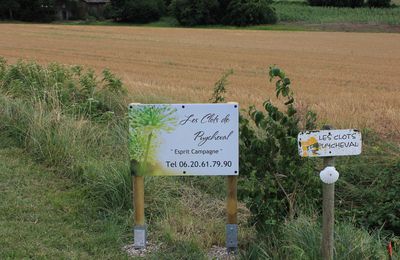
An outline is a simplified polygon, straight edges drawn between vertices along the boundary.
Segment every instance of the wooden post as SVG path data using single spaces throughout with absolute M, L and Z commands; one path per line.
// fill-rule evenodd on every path
M 134 176 L 134 193 L 133 198 L 134 196 L 135 214 L 135 225 L 143 226 L 145 225 L 144 214 L 144 177 L 142 176 Z
M 335 185 L 334 183 L 330 184 L 323 183 L 323 215 L 322 224 L 323 228 L 322 237 L 322 243 L 321 247 L 322 257 L 323 260 L 333 260 L 334 250 L 334 195 Z M 330 166 L 334 166 L 335 162 L 335 157 L 324 157 L 324 168 Z M 326 130 L 332 130 L 333 128 L 329 126 L 324 126 L 323 129 Z
M 131 166 L 133 190 L 133 203 L 135 211 L 134 220 L 134 231 L 133 229 L 134 237 L 134 247 L 138 249 L 142 249 L 146 247 L 146 229 L 144 211 L 144 176 L 136 176 L 132 166 Z
M 130 167 L 132 179 L 133 193 L 132 191 L 133 206 L 135 211 L 134 220 L 134 227 L 133 231 L 134 235 L 134 247 L 138 249 L 143 249 L 146 247 L 147 233 L 145 222 L 144 207 L 144 176 L 137 176 L 136 170 L 138 166 L 138 162 L 131 160 L 130 163 Z M 140 103 L 133 103 L 129 105 L 129 109 L 132 109 L 136 105 L 140 105 Z M 151 134 L 148 138 L 151 139 Z M 147 159 L 147 153 L 146 155 L 146 161 Z
M 226 237 L 226 245 L 228 252 L 237 252 L 238 244 L 238 234 L 237 203 L 238 205 L 237 198 L 237 176 L 228 176 L 227 179 L 227 214 Z

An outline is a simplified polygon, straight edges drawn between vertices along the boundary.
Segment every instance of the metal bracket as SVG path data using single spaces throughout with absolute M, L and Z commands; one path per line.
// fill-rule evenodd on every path
M 226 224 L 226 245 L 228 252 L 237 252 L 238 246 L 238 225 L 236 224 Z
M 142 249 L 146 248 L 146 244 L 147 236 L 146 226 L 135 226 L 133 231 L 134 235 L 134 248 L 137 249 Z

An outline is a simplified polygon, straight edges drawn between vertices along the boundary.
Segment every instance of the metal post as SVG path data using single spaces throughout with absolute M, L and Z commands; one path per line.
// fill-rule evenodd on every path
M 238 237 L 237 204 L 237 176 L 228 176 L 227 179 L 228 196 L 227 199 L 227 214 L 226 237 L 226 246 L 229 254 L 231 252 L 236 253 L 238 248 Z
M 323 228 L 322 237 L 322 246 L 321 244 L 322 258 L 324 260 L 333 260 L 334 250 L 334 201 L 335 185 L 334 183 L 330 184 L 323 183 L 323 215 L 322 224 Z M 335 166 L 335 157 L 325 157 L 323 162 L 324 168 L 330 166 Z M 329 126 L 324 126 L 323 129 L 326 130 L 332 130 L 333 128 Z

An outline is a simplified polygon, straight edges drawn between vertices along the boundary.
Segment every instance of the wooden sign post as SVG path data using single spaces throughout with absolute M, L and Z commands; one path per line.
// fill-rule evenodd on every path
M 237 251 L 237 177 L 239 170 L 239 108 L 237 103 L 217 104 L 139 104 L 135 103 L 129 105 L 129 149 L 133 179 L 133 199 L 135 211 L 134 244 L 136 248 L 146 248 L 146 228 L 144 214 L 144 176 L 228 176 L 227 223 L 227 249 Z
M 335 183 L 339 176 L 339 175 L 335 168 L 335 156 L 340 156 L 357 155 L 361 154 L 362 143 L 361 134 L 358 130 L 351 129 L 341 130 L 334 130 L 329 126 L 324 126 L 322 131 L 310 131 L 298 133 L 298 147 L 300 156 L 305 157 L 324 157 L 324 169 L 320 174 L 321 179 L 323 182 L 323 199 L 322 234 L 321 252 L 323 260 L 333 260 L 334 252 L 334 203 Z
M 145 222 L 144 209 L 144 176 L 133 176 L 133 195 L 135 211 L 135 216 L 134 221 L 135 219 L 134 236 L 134 247 L 139 249 L 146 247 L 146 238 L 147 234 Z
M 237 206 L 237 176 L 228 176 L 227 179 L 228 196 L 227 197 L 227 214 L 226 237 L 226 246 L 229 254 L 231 252 L 236 253 L 238 248 L 238 229 Z
M 335 187 L 335 183 L 328 184 L 323 182 L 323 207 L 322 230 L 322 240 L 321 251 L 323 259 L 331 260 L 333 259 L 334 239 L 334 201 Z M 335 165 L 335 157 L 324 157 L 324 168 L 331 166 L 334 167 Z M 323 129 L 326 130 L 330 130 L 333 129 L 329 126 L 324 126 Z

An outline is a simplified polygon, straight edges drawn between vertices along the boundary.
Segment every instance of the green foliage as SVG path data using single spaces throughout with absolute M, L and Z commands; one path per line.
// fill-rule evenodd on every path
M 14 19 L 14 16 L 16 12 L 20 9 L 20 6 L 19 1 L 15 0 L 4 0 L 0 1 L 0 19 Z
M 228 83 L 227 78 L 234 73 L 232 69 L 224 73 L 224 75 L 215 83 L 214 88 L 213 94 L 209 101 L 213 103 L 218 103 L 225 102 L 224 94 L 226 93 L 226 88 L 225 88 Z
M 360 7 L 364 5 L 364 0 L 307 0 L 310 5 L 313 6 L 323 6 L 342 7 L 352 7 L 350 8 Z
M 391 0 L 367 0 L 367 5 L 370 7 L 375 7 L 379 8 L 386 7 L 390 7 L 391 3 Z
M 70 115 L 77 115 L 82 116 L 99 121 L 106 120 L 115 114 L 121 116 L 124 112 L 124 107 L 119 100 L 125 91 L 120 80 L 107 70 L 103 71 L 103 79 L 99 83 L 93 70 L 83 71 L 82 67 L 75 67 L 69 68 L 56 64 L 51 64 L 45 69 L 36 63 L 30 62 L 26 63 L 21 61 L 6 68 L 3 61 L 0 71 L 0 88 L 7 92 L 11 96 L 22 100 L 29 101 L 34 98 L 38 102 L 43 102 L 52 106 L 52 108 L 59 108 Z M 98 88 L 101 82 L 103 86 Z
M 116 19 L 117 17 L 116 11 L 112 4 L 111 3 L 107 3 L 109 4 L 106 4 L 104 8 L 103 15 L 105 19 Z
M 166 8 L 163 0 L 114 0 L 111 1 L 114 11 L 111 13 L 115 15 L 116 20 L 120 21 L 125 22 L 146 23 L 159 20 L 161 16 L 165 13 Z
M 176 18 L 180 24 L 187 26 L 214 24 L 218 23 L 220 18 L 218 16 L 219 9 L 219 5 L 218 0 L 172 0 L 169 9 L 170 7 L 171 14 L 176 17 Z
M 381 24 L 400 25 L 400 7 L 388 8 L 371 8 L 365 7 L 361 8 L 333 7 L 325 8 L 327 7 L 311 6 L 303 2 L 293 2 L 279 1 L 272 4 L 276 11 L 280 22 L 299 22 L 309 24 L 343 23 L 352 23 L 375 24 Z
M 226 14 L 222 20 L 222 23 L 230 25 L 243 26 L 249 25 L 268 24 L 272 24 L 277 22 L 277 17 L 274 9 L 270 6 L 271 2 L 266 0 L 232 0 L 227 7 Z
M 400 235 L 400 203 L 397 198 L 400 185 L 400 151 L 398 146 L 392 145 L 381 140 L 376 140 L 371 133 L 363 133 L 363 139 L 367 141 L 363 149 L 363 153 L 361 156 L 342 158 L 336 163 L 341 176 L 338 183 L 336 192 L 338 199 L 337 207 L 338 217 L 354 222 L 358 225 L 371 229 L 375 229 L 382 228 Z
M 170 7 L 171 13 L 176 17 L 180 24 L 189 26 L 213 24 L 224 24 L 242 26 L 259 24 L 272 23 L 276 23 L 276 15 L 268 0 L 203 0 L 199 1 L 191 0 L 172 0 Z
M 96 76 L 93 71 L 75 67 L 70 68 L 56 64 L 50 64 L 46 68 L 33 62 L 19 62 L 13 65 L 7 65 L 2 60 L 0 67 L 0 128 L 3 134 L 10 136 L 17 141 L 39 161 L 54 168 L 58 172 L 64 175 L 69 176 L 87 184 L 88 192 L 101 208 L 112 208 L 129 207 L 130 203 L 129 192 L 130 188 L 129 167 L 127 155 L 127 138 L 125 118 L 125 92 L 119 79 L 109 72 L 105 71 L 103 80 L 97 80 Z
M 275 84 L 277 97 L 282 96 L 285 100 L 286 111 L 282 112 L 268 99 L 263 105 L 265 112 L 259 111 L 253 106 L 248 110 L 249 118 L 240 116 L 240 169 L 241 175 L 239 181 L 239 195 L 246 203 L 252 214 L 251 221 L 258 230 L 273 226 L 286 219 L 291 219 L 297 215 L 300 207 L 314 205 L 319 200 L 319 183 L 314 174 L 314 162 L 300 158 L 297 153 L 297 136 L 299 132 L 300 119 L 295 108 L 294 97 L 291 89 L 290 82 L 283 71 L 276 67 L 271 67 L 269 73 L 271 81 L 278 78 Z M 315 129 L 315 117 L 309 117 L 306 125 Z
M 293 220 L 288 221 L 281 225 L 279 230 L 268 234 L 264 234 L 264 237 L 257 242 L 251 245 L 249 249 L 242 256 L 243 259 L 295 259 L 303 260 L 314 259 L 322 259 L 321 252 L 321 224 L 314 218 L 302 215 Z M 340 222 L 335 224 L 334 245 L 334 249 L 335 259 L 385 259 L 386 255 L 385 245 L 386 239 L 382 239 L 380 232 L 374 232 L 370 234 L 365 230 L 357 228 L 350 224 Z
M 33 21 L 48 22 L 54 19 L 55 15 L 57 0 L 2 0 L 0 3 L 0 18 L 15 19 L 25 21 Z

